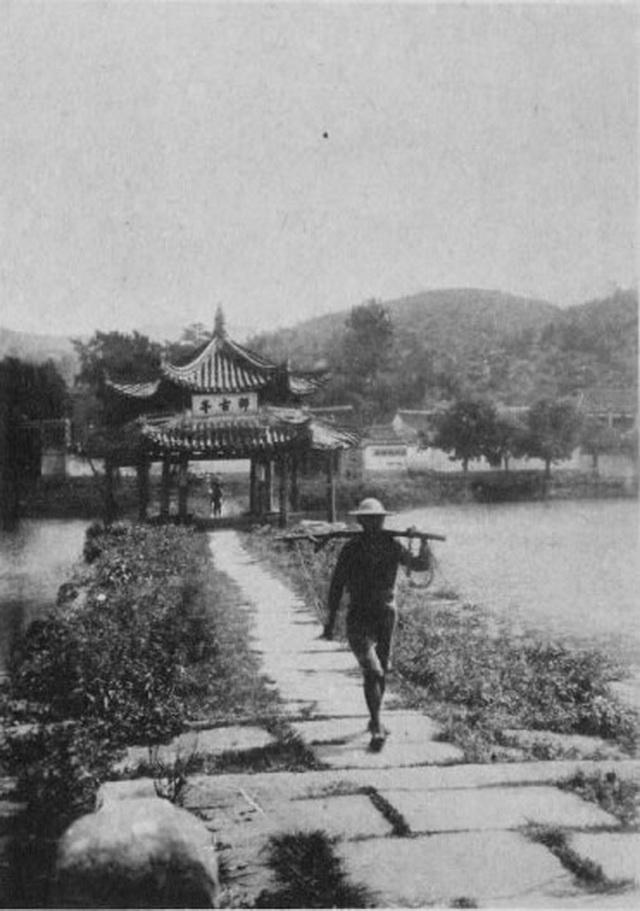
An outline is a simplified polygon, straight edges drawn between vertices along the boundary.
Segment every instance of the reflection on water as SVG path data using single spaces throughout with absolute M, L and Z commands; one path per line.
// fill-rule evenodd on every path
M 638 508 L 635 500 L 574 501 L 433 507 L 404 513 L 390 519 L 388 524 L 400 528 L 410 524 L 447 536 L 447 542 L 433 546 L 442 572 L 434 584 L 447 582 L 464 597 L 513 618 L 519 625 L 605 648 L 615 655 L 640 667 L 640 564 L 638 560 Z
M 58 588 L 68 577 L 73 565 L 81 556 L 87 522 L 78 520 L 24 520 L 12 531 L 0 530 L 0 672 L 5 669 L 11 646 L 18 632 L 40 613 L 55 602 Z

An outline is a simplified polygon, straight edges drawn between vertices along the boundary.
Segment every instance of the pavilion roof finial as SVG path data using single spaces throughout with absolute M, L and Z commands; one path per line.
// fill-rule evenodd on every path
M 221 305 L 218 305 L 216 312 L 214 324 L 214 335 L 220 338 L 224 338 L 226 335 L 225 319 L 222 307 Z

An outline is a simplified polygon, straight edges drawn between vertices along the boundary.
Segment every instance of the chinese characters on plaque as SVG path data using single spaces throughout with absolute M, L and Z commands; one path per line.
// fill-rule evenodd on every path
M 256 412 L 258 407 L 258 398 L 255 392 L 232 394 L 192 395 L 192 412 L 193 416 L 206 417 L 224 415 L 242 415 Z

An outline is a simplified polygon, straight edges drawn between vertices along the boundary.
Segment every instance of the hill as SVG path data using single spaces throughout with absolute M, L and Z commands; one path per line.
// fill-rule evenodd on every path
M 395 338 L 392 369 L 384 379 L 393 393 L 387 396 L 388 406 L 423 407 L 434 401 L 468 392 L 485 395 L 509 404 L 527 404 L 545 395 L 562 396 L 596 385 L 624 387 L 637 382 L 637 291 L 619 291 L 610 298 L 590 302 L 564 310 L 548 302 L 492 291 L 473 289 L 452 289 L 428 292 L 384 302 L 393 324 Z M 329 366 L 335 377 L 323 394 L 323 401 L 347 401 L 347 390 L 339 386 L 340 359 L 348 356 L 341 344 L 349 311 L 343 311 L 250 339 L 248 345 L 279 361 L 290 355 L 298 367 Z
M 562 396 L 596 386 L 624 388 L 637 387 L 638 333 L 638 291 L 618 291 L 610 297 L 565 309 L 541 300 L 525 298 L 501 292 L 473 289 L 452 289 L 431 291 L 383 302 L 395 328 L 391 366 L 382 379 L 384 390 L 382 411 L 392 412 L 396 407 L 420 407 L 467 392 L 484 395 L 507 404 L 528 404 L 543 396 Z M 300 322 L 296 326 L 250 337 L 247 345 L 277 361 L 289 360 L 297 368 L 328 367 L 333 375 L 329 385 L 316 397 L 316 404 L 338 404 L 351 401 L 344 368 L 348 355 L 342 345 L 348 310 Z M 52 358 L 69 384 L 77 371 L 78 361 L 69 337 L 14 332 L 0 327 L 0 358 L 10 355 L 39 364 Z
M 43 335 L 16 331 L 0 327 L 0 358 L 9 357 L 15 357 L 26 362 L 37 364 L 42 364 L 51 359 L 56 365 L 67 383 L 71 382 L 77 371 L 78 360 L 70 338 L 57 335 Z
M 450 353 L 472 350 L 494 342 L 505 335 L 517 334 L 531 328 L 538 330 L 562 312 L 559 307 L 539 300 L 523 298 L 501 292 L 470 289 L 450 289 L 431 291 L 383 302 L 392 319 L 397 337 L 405 341 L 418 335 L 434 349 Z M 341 311 L 303 322 L 293 327 L 255 336 L 247 342 L 249 346 L 269 353 L 275 360 L 295 355 L 296 361 L 307 366 L 317 359 L 323 361 L 341 338 L 349 311 Z

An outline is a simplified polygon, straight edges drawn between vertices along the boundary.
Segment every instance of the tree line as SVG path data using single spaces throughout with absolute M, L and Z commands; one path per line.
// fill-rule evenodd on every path
M 618 431 L 595 418 L 582 415 L 573 402 L 540 398 L 534 405 L 518 414 L 500 410 L 491 402 L 484 399 L 464 398 L 454 402 L 435 419 L 434 430 L 430 433 L 423 433 L 420 442 L 423 447 L 433 446 L 451 454 L 452 459 L 459 460 L 465 473 L 471 460 L 483 458 L 495 469 L 503 465 L 508 471 L 510 459 L 535 458 L 544 461 L 546 476 L 550 475 L 551 465 L 570 458 L 577 445 L 591 457 L 594 471 L 598 470 L 598 458 L 605 453 L 625 452 L 631 455 L 637 455 L 637 433 Z
M 388 419 L 400 408 L 419 407 L 428 399 L 446 403 L 429 434 L 423 434 L 420 444 L 438 447 L 460 461 L 465 472 L 471 460 L 483 457 L 493 466 L 508 468 L 511 458 L 539 458 L 545 462 L 547 473 L 553 463 L 568 458 L 578 444 L 592 456 L 595 470 L 601 453 L 615 451 L 637 452 L 637 432 L 621 433 L 580 415 L 571 401 L 547 396 L 534 402 L 524 416 L 500 410 L 490 398 L 480 396 L 457 376 L 454 363 L 442 370 L 418 340 L 399 370 L 394 326 L 388 311 L 380 301 L 370 300 L 352 309 L 346 320 L 340 342 L 333 346 L 326 359 L 331 379 L 316 397 L 315 405 L 351 404 L 355 423 L 363 428 Z M 139 381 L 157 378 L 163 357 L 180 364 L 194 356 L 211 337 L 206 327 L 197 323 L 187 327 L 178 341 L 159 344 L 141 333 L 97 332 L 87 341 L 73 340 L 81 367 L 71 390 L 53 362 L 35 366 L 10 357 L 0 362 L 0 480 L 3 502 L 16 499 L 19 479 L 27 474 L 33 446 L 25 436 L 25 423 L 50 418 L 73 417 L 77 439 L 87 430 L 124 422 L 131 417 L 122 398 L 110 394 L 107 380 Z

